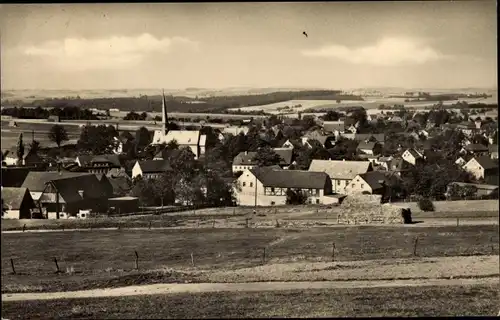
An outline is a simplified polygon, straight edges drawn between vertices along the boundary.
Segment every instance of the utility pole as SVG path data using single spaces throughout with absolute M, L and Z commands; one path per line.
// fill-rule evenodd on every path
M 255 177 L 255 201 L 254 199 L 255 203 L 255 211 L 257 207 L 257 177 L 256 173 L 254 173 Z
M 52 185 L 54 188 L 56 192 L 56 219 L 59 219 L 60 218 L 59 203 L 59 193 L 57 189 L 56 189 L 54 185 Z

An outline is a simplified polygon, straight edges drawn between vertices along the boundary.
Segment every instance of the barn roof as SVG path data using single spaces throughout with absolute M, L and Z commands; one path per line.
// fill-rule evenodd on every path
M 72 172 L 38 172 L 30 171 L 26 177 L 21 187 L 27 188 L 32 192 L 42 192 L 45 188 L 45 184 L 50 181 L 62 179 L 73 178 L 83 176 L 96 176 L 90 173 Z
M 94 174 L 85 175 L 72 177 L 61 179 L 54 180 L 50 181 L 55 187 L 59 193 L 66 203 L 69 203 L 81 201 L 83 199 L 92 198 L 96 199 L 103 198 L 107 198 L 107 193 L 104 189 L 102 185 Z M 79 191 L 83 191 L 83 198 L 80 194 Z
M 285 170 L 265 167 L 263 168 L 254 168 L 250 170 L 265 187 L 293 188 L 306 189 L 323 189 L 329 178 L 327 174 L 322 172 L 314 172 L 299 170 Z
M 324 172 L 329 175 L 331 179 L 353 179 L 356 175 L 360 174 L 365 173 L 371 170 L 371 162 L 367 161 L 354 161 L 332 160 L 321 160 L 313 159 L 310 165 L 309 171 L 314 172 Z
M 10 210 L 19 210 L 23 201 L 27 196 L 31 198 L 27 188 L 1 187 L 1 195 L 3 202 L 4 207 Z
M 143 173 L 153 173 L 166 172 L 172 170 L 172 168 L 168 160 L 146 160 L 144 161 L 138 161 L 138 163 Z

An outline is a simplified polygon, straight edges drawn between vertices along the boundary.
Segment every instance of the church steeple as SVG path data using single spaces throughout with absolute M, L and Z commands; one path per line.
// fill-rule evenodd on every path
M 167 112 L 166 99 L 164 94 L 164 90 L 162 90 L 162 130 L 164 135 L 166 135 L 168 130 L 168 116 Z

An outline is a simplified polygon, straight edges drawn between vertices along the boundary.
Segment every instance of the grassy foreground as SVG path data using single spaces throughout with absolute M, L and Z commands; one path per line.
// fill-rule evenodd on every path
M 413 256 L 414 239 L 418 236 L 417 253 L 419 257 L 430 257 L 498 254 L 498 226 L 487 225 L 479 226 L 401 228 L 364 226 L 358 227 L 283 229 L 217 229 L 153 230 L 102 230 L 67 232 L 2 234 L 2 292 L 75 290 L 96 287 L 108 286 L 112 287 L 140 283 L 197 281 L 188 275 L 171 274 L 145 277 L 141 275 L 156 270 L 182 270 L 191 269 L 193 261 L 196 268 L 220 270 L 256 266 L 263 263 L 265 250 L 265 261 L 278 260 L 282 263 L 294 261 L 331 261 L 332 247 L 335 242 L 335 261 L 342 261 L 404 258 Z M 139 256 L 139 271 L 135 271 L 135 250 Z M 56 267 L 53 257 L 57 258 L 61 273 L 55 275 Z M 12 274 L 10 258 L 14 261 L 16 274 Z
M 224 318 L 275 317 L 381 317 L 396 316 L 400 317 L 417 316 L 489 316 L 496 315 L 499 309 L 498 286 L 443 286 L 441 287 L 416 287 L 308 290 L 279 291 L 271 292 L 207 293 L 142 296 L 111 298 L 77 299 L 42 301 L 2 302 L 2 317 L 12 319 L 99 319 L 120 318 L 124 319 L 153 318 Z

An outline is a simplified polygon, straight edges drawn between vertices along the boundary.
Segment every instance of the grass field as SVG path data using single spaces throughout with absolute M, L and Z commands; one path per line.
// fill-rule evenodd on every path
M 423 257 L 486 255 L 498 254 L 498 226 L 480 226 L 400 228 L 364 226 L 358 227 L 283 229 L 206 229 L 164 230 L 129 230 L 111 231 L 101 230 L 74 232 L 30 233 L 2 234 L 2 291 L 24 291 L 35 288 L 39 291 L 70 290 L 106 285 L 118 286 L 137 280 L 139 276 L 135 271 L 135 249 L 139 255 L 139 265 L 142 272 L 167 269 L 184 270 L 191 268 L 190 252 L 196 258 L 196 267 L 209 270 L 231 269 L 257 266 L 262 263 L 263 248 L 266 248 L 266 261 L 285 263 L 297 261 L 318 261 L 331 259 L 333 241 L 336 247 L 335 261 L 358 261 L 362 260 L 407 258 L 412 256 L 414 239 L 418 236 L 418 256 Z M 163 274 L 140 279 L 146 283 L 169 280 Z M 54 257 L 57 257 L 62 274 L 55 275 Z M 175 275 L 175 281 L 181 279 L 196 281 L 188 275 Z M 10 258 L 14 259 L 17 275 L 11 274 Z
M 323 317 L 388 317 L 435 316 L 495 316 L 499 310 L 498 286 L 479 286 L 415 287 L 312 290 L 295 290 L 275 292 L 242 292 L 237 294 L 225 292 L 213 293 L 180 294 L 110 298 L 75 299 L 44 301 L 2 302 L 2 317 L 12 319 L 97 319 L 112 318 L 116 319 L 157 318 L 173 319 L 186 318 L 212 318 Z

